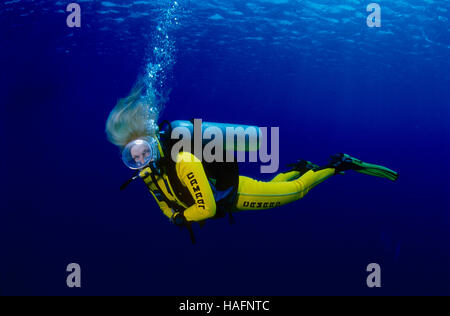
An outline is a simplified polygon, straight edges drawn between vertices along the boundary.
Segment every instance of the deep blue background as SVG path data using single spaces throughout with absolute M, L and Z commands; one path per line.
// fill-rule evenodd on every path
M 448 25 L 435 34 L 442 44 L 430 45 L 418 55 L 408 54 L 414 45 L 399 34 L 391 36 L 388 43 L 365 25 L 365 19 L 353 27 L 361 32 L 360 42 L 339 45 L 329 36 L 336 60 L 331 67 L 314 61 L 316 56 L 326 61 L 330 53 L 318 51 L 316 55 L 303 55 L 304 50 L 287 45 L 249 44 L 238 41 L 240 34 L 229 31 L 231 38 L 224 49 L 213 36 L 228 32 L 215 23 L 199 35 L 200 25 L 188 22 L 191 17 L 206 22 L 210 14 L 189 3 L 180 27 L 174 33 L 177 39 L 177 61 L 173 74 L 171 98 L 163 114 L 164 119 L 187 119 L 198 117 L 208 121 L 229 122 L 280 127 L 281 166 L 301 158 L 324 164 L 331 153 L 346 152 L 368 161 L 384 164 L 400 172 L 401 178 L 397 183 L 356 174 L 333 178 L 313 191 L 303 200 L 276 210 L 236 214 L 236 225 L 230 226 L 226 220 L 211 222 L 197 233 L 198 245 L 191 246 L 187 232 L 176 229 L 163 217 L 143 184 L 134 182 L 123 194 L 117 189 L 131 174 L 123 165 L 118 150 L 107 142 L 104 132 L 106 118 L 118 99 L 126 95 L 142 68 L 146 45 L 143 33 L 150 34 L 156 23 L 157 10 L 143 23 L 129 22 L 127 36 L 119 37 L 126 23 L 109 25 L 109 32 L 99 32 L 103 22 L 97 19 L 100 2 L 86 3 L 83 28 L 74 31 L 65 27 L 65 12 L 54 12 L 54 2 L 49 8 L 20 4 L 10 12 L 1 11 L 0 125 L 2 186 L 0 220 L 0 294 L 181 295 L 422 294 L 450 294 L 449 204 L 448 199 L 450 116 Z M 82 289 L 67 289 L 65 267 L 72 261 L 82 265 L 83 280 Z M 373 262 L 381 264 L 383 289 L 369 290 L 366 286 L 366 266 Z M 273 175 L 260 175 L 256 165 L 242 165 L 242 174 L 268 180 Z M 375 42 L 370 56 L 355 48 L 366 42 Z M 336 33 L 345 35 L 353 30 L 336 23 Z M 295 7 L 299 3 L 279 1 L 283 5 Z M 19 14 L 32 8 L 34 12 L 26 16 Z M 247 30 L 250 34 L 255 27 L 249 22 Z M 357 8 L 365 15 L 365 5 Z M 395 24 L 395 16 L 388 21 Z

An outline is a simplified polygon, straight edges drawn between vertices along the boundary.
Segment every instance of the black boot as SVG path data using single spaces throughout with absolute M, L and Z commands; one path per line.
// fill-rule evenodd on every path
M 306 173 L 311 170 L 315 170 L 319 169 L 319 166 L 309 161 L 304 160 L 300 160 L 296 162 L 296 163 L 288 165 L 287 167 L 292 168 L 291 171 L 298 171 L 300 174 L 300 176 L 304 175 Z
M 335 168 L 337 174 L 344 174 L 344 172 L 349 170 L 353 170 L 357 171 L 363 169 L 360 164 L 355 163 L 357 162 L 361 163 L 363 162 L 346 154 L 341 153 L 331 156 L 330 161 L 330 162 L 327 166 L 327 168 Z

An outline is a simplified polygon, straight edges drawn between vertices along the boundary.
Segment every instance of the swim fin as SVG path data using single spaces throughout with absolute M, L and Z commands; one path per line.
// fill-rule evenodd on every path
M 331 161 L 329 167 L 332 167 L 336 169 L 336 173 L 342 173 L 348 170 L 353 170 L 360 173 L 382 178 L 388 179 L 392 181 L 396 181 L 399 177 L 398 173 L 392 170 L 382 166 L 368 163 L 362 161 L 349 155 L 345 154 L 338 154 L 331 157 Z

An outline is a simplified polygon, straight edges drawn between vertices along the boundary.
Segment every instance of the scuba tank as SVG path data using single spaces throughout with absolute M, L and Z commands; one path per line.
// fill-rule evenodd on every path
M 202 122 L 202 120 L 194 120 L 190 121 L 178 120 L 170 123 L 171 131 L 171 136 L 174 136 L 173 131 L 180 133 L 183 137 L 192 137 L 194 142 L 198 139 L 201 139 L 202 143 L 202 148 L 213 139 L 219 136 L 225 151 L 244 152 L 255 152 L 259 150 L 262 140 L 262 133 L 260 128 L 256 126 L 243 125 L 222 123 Z M 199 129 L 201 124 L 201 132 Z

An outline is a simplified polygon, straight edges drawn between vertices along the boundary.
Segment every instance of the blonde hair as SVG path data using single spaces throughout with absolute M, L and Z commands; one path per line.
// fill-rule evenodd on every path
M 149 129 L 149 120 L 152 119 L 157 121 L 157 117 L 150 117 L 151 112 L 157 116 L 159 114 L 151 110 L 156 108 L 154 97 L 149 97 L 148 94 L 143 98 L 144 85 L 142 81 L 137 82 L 128 96 L 119 100 L 117 104 L 111 112 L 106 123 L 106 133 L 109 141 L 122 149 L 129 143 L 136 139 L 151 136 L 156 132 Z

